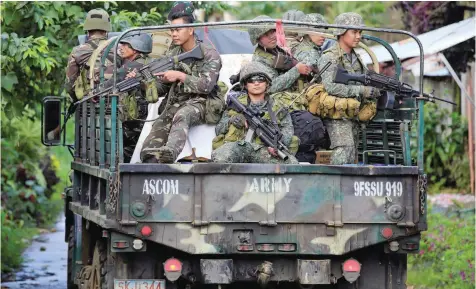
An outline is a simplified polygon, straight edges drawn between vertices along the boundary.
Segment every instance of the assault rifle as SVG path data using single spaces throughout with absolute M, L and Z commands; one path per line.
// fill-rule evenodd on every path
M 124 79 L 128 71 L 122 71 L 118 73 L 119 81 L 116 85 L 116 93 L 126 92 L 140 86 L 142 80 L 149 80 L 153 78 L 155 73 L 167 71 L 171 69 L 180 62 L 186 63 L 195 60 L 203 59 L 203 54 L 199 44 L 190 51 L 171 57 L 164 57 L 153 61 L 146 65 L 143 65 L 136 62 L 131 62 L 127 69 L 137 69 L 138 71 L 135 78 Z M 91 92 L 88 96 L 71 104 L 65 118 L 66 122 L 75 110 L 78 105 L 96 97 L 105 95 L 112 91 L 113 85 L 113 79 L 109 79 Z
M 349 81 L 353 81 L 361 83 L 365 85 L 374 87 L 385 91 L 389 91 L 394 92 L 399 96 L 403 98 L 409 97 L 414 98 L 420 98 L 421 94 L 423 99 L 431 102 L 435 102 L 435 100 L 442 101 L 451 104 L 456 105 L 456 103 L 443 99 L 433 96 L 433 92 L 429 94 L 420 92 L 414 89 L 409 85 L 405 83 L 400 82 L 394 78 L 379 74 L 372 71 L 368 71 L 363 74 L 351 74 L 346 70 L 340 66 L 338 66 L 335 77 L 334 81 L 335 83 L 348 84 Z
M 186 60 L 198 59 L 199 60 L 204 58 L 200 47 L 198 44 L 190 51 L 171 57 L 164 57 L 153 61 L 146 65 L 136 64 L 136 66 L 132 65 L 128 68 L 139 69 L 136 77 L 120 81 L 116 85 L 117 92 L 125 92 L 133 89 L 139 86 L 144 79 L 149 80 L 153 78 L 155 73 L 162 72 L 172 69 L 179 62 L 187 62 Z M 92 98 L 109 93 L 113 87 L 113 79 L 110 79 L 92 91 L 92 93 L 87 97 L 76 102 L 75 105 L 78 105 Z M 125 74 L 121 77 L 125 78 Z
M 247 107 L 238 101 L 237 97 L 230 94 L 227 97 L 227 101 L 230 101 L 230 103 L 237 112 L 242 113 L 245 117 L 249 126 L 249 128 L 245 140 L 251 142 L 254 136 L 255 132 L 256 134 L 266 146 L 274 148 L 276 150 L 279 157 L 284 160 L 288 160 L 288 156 L 283 152 L 290 153 L 287 147 L 281 142 L 282 134 L 278 128 L 273 125 L 270 125 L 262 120 L 262 116 L 265 114 L 254 109 Z

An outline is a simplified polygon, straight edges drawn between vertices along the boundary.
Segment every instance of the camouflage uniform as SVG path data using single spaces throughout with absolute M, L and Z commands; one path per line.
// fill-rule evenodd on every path
M 297 60 L 310 66 L 314 68 L 312 69 L 317 69 L 318 65 L 319 58 L 321 57 L 322 53 L 321 47 L 317 46 L 310 38 L 310 37 L 306 35 L 295 41 L 291 42 L 290 48 L 293 55 Z M 312 23 L 327 23 L 321 14 L 313 13 L 313 14 L 309 14 L 304 17 L 300 21 Z M 326 32 L 325 29 L 317 29 L 322 32 Z
M 296 66 L 294 66 L 287 70 L 281 70 L 276 69 L 273 65 L 275 57 L 279 53 L 285 55 L 287 54 L 283 49 L 277 46 L 277 47 L 271 50 L 266 50 L 258 44 L 258 38 L 269 30 L 265 28 L 250 28 L 249 31 L 250 39 L 253 45 L 257 45 L 253 54 L 252 61 L 260 62 L 268 67 L 270 71 L 272 81 L 272 85 L 269 89 L 270 94 L 277 92 L 288 90 L 296 90 L 293 86 L 296 82 L 300 75 Z M 268 19 L 272 19 L 267 16 L 259 16 L 253 20 Z
M 150 133 L 144 143 L 141 153 L 141 161 L 155 161 L 154 158 L 163 162 L 173 162 L 183 149 L 190 128 L 203 123 L 205 116 L 205 103 L 208 95 L 217 89 L 217 81 L 222 64 L 218 52 L 210 46 L 197 42 L 201 47 L 204 57 L 202 60 L 196 60 L 189 66 L 190 70 L 187 74 L 184 83 L 173 83 L 172 87 L 161 82 L 157 90 L 164 91 L 170 87 L 167 99 L 167 105 L 161 113 L 159 117 L 154 123 Z M 183 53 L 181 47 L 175 47 L 166 54 L 169 56 L 174 56 Z
M 86 69 L 87 82 L 89 83 L 89 72 L 88 61 L 94 51 L 102 42 L 107 40 L 107 36 L 92 35 L 87 42 L 81 45 L 74 47 L 69 57 L 66 72 L 65 90 L 72 98 L 75 102 L 77 99 L 75 89 L 75 83 L 81 73 L 82 69 Z M 84 24 L 84 29 L 88 31 L 93 30 L 111 31 L 111 28 L 109 16 L 106 11 L 99 9 L 94 9 L 89 11 Z M 111 49 L 104 65 L 105 67 L 113 64 L 114 51 Z M 97 76 L 100 68 L 100 62 L 99 57 L 96 63 Z M 97 17 L 105 17 L 103 19 Z M 93 18 L 90 16 L 96 16 Z
M 244 140 L 245 136 L 245 128 L 238 127 L 231 122 L 232 117 L 238 117 L 244 120 L 243 115 L 230 108 L 229 110 L 225 112 L 216 127 L 216 132 L 217 136 L 214 140 L 214 146 L 215 150 L 212 153 L 212 161 L 219 163 L 272 163 L 276 164 L 280 163 L 293 164 L 299 163 L 294 156 L 288 154 L 288 159 L 285 161 L 270 154 L 266 146 L 260 141 L 259 137 L 255 136 L 254 141 L 250 143 Z M 263 119 L 269 118 L 269 110 L 268 106 L 271 106 L 272 111 L 276 113 L 282 106 L 278 99 L 274 99 L 267 94 L 263 102 L 255 103 L 250 102 L 246 91 L 239 92 L 231 91 L 230 93 L 245 105 L 264 114 Z M 282 136 L 281 140 L 286 147 L 290 148 L 292 141 L 296 142 L 294 135 L 294 130 L 290 114 L 285 110 L 276 116 Z M 252 62 L 243 67 L 240 74 L 241 81 L 243 86 L 245 85 L 245 80 L 252 76 L 257 75 L 264 76 L 271 83 L 270 75 L 266 72 L 266 68 L 261 64 Z
M 135 89 L 123 95 L 120 95 L 120 102 L 119 111 L 121 116 L 123 132 L 123 140 L 124 162 L 129 162 L 133 154 L 144 124 L 143 120 L 147 119 L 148 111 L 148 105 L 151 101 L 147 99 L 145 86 L 143 85 L 139 88 Z M 128 97 L 137 103 L 137 108 L 136 115 L 132 120 L 129 114 L 132 112 L 127 111 L 127 106 L 124 102 Z M 150 63 L 154 59 L 140 53 L 137 58 L 132 61 L 143 65 Z M 129 63 L 125 62 L 124 67 L 127 67 Z
M 212 161 L 219 163 L 272 163 L 277 164 L 279 163 L 294 164 L 298 163 L 297 159 L 292 155 L 288 155 L 289 158 L 285 161 L 270 154 L 264 144 L 253 142 L 251 143 L 243 140 L 232 142 L 226 142 L 221 146 L 212 152 Z M 286 115 L 280 119 L 279 127 L 283 135 L 282 140 L 283 144 L 289 147 L 291 143 L 294 132 L 292 121 L 290 114 L 286 112 Z M 230 124 L 230 115 L 226 111 L 216 127 L 217 136 L 221 134 L 225 135 L 233 124 Z M 249 107 L 264 113 L 268 112 L 268 108 L 269 96 L 267 96 L 264 102 L 258 103 L 250 103 Z M 246 92 L 244 96 L 248 97 Z
M 324 52 L 318 64 L 320 70 L 330 61 L 331 65 L 322 75 L 322 83 L 328 94 L 339 97 L 348 98 L 355 98 L 359 101 L 363 99 L 366 87 L 356 83 L 350 83 L 347 85 L 334 83 L 334 77 L 338 65 L 342 66 L 351 73 L 363 73 L 366 68 L 353 49 L 350 55 L 344 52 L 340 47 L 338 42 L 335 45 Z M 323 120 L 327 128 L 331 142 L 331 148 L 333 151 L 331 158 L 331 164 L 337 165 L 354 163 L 357 156 L 358 137 L 359 127 L 358 123 L 354 120 L 346 119 L 339 119 L 335 120 Z M 359 14 L 353 13 L 344 13 L 336 17 L 335 25 L 344 25 L 363 26 L 363 21 Z M 335 29 L 334 35 L 341 35 L 345 33 L 346 29 Z

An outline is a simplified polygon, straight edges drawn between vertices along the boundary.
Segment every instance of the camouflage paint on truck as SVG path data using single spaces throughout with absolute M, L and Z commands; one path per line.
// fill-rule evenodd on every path
M 121 177 L 121 188 L 118 217 L 123 232 L 192 254 L 259 254 L 257 246 L 261 244 L 273 244 L 273 250 L 267 250 L 266 254 L 340 255 L 389 240 L 382 235 L 383 228 L 391 228 L 393 232 L 391 239 L 418 234 L 417 225 L 419 221 L 417 182 L 418 172 L 417 167 L 387 166 L 382 167 L 366 166 L 273 165 L 261 164 L 201 164 L 179 165 L 121 164 L 119 170 Z M 278 250 L 279 244 L 292 244 L 296 249 L 288 252 Z M 149 237 L 141 236 L 140 230 L 145 224 L 153 230 Z M 239 246 L 245 244 L 252 246 L 246 250 L 239 250 Z

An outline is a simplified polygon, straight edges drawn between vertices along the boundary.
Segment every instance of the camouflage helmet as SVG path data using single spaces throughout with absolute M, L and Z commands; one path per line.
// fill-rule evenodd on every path
M 259 62 L 253 61 L 251 62 L 245 63 L 242 67 L 240 71 L 240 82 L 243 84 L 249 78 L 257 75 L 265 77 L 267 79 L 268 85 L 272 83 L 271 75 L 269 72 L 268 67 L 261 63 Z
M 193 13 L 194 13 L 194 7 L 191 1 L 175 1 L 168 15 L 168 21 L 172 21 L 172 15 L 177 15 L 180 17 L 186 16 L 190 16 L 195 20 Z
M 354 26 L 365 27 L 365 25 L 363 19 L 359 14 L 353 12 L 349 12 L 347 13 L 343 13 L 339 15 L 335 18 L 334 23 L 336 25 L 345 25 Z M 346 29 L 342 28 L 338 28 L 333 31 L 333 35 L 338 36 L 343 34 L 348 30 Z
M 264 34 L 269 31 L 275 29 L 273 28 L 254 27 L 250 27 L 248 30 L 248 31 L 250 38 L 252 44 L 255 45 L 258 43 L 258 39 Z M 270 17 L 265 15 L 261 15 L 253 19 L 254 21 L 259 20 L 264 20 L 273 19 Z
M 105 10 L 101 9 L 93 9 L 88 12 L 83 27 L 85 31 L 96 30 L 111 31 L 112 29 L 111 27 L 111 23 L 109 15 Z
M 282 20 L 295 21 L 301 21 L 301 19 L 305 16 L 304 12 L 303 12 L 299 10 L 290 10 L 288 11 L 284 12 Z
M 312 13 L 304 16 L 301 20 L 303 22 L 305 22 L 317 24 L 328 24 L 323 15 L 316 13 Z M 317 31 L 328 33 L 328 30 L 325 28 L 319 28 L 321 29 L 317 29 Z
M 121 40 L 120 43 L 125 43 L 129 44 L 132 48 L 133 49 L 139 52 L 146 54 L 148 54 L 152 52 L 152 47 L 153 43 L 152 38 L 149 34 L 143 33 L 142 34 L 138 34 L 130 36 L 127 37 Z

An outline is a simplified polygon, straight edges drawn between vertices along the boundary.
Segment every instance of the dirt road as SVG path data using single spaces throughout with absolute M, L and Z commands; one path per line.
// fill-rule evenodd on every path
M 67 245 L 64 241 L 64 216 L 60 216 L 56 225 L 56 232 L 39 235 L 33 242 L 31 246 L 24 252 L 24 267 L 15 276 L 16 282 L 11 282 L 1 283 L 1 288 L 16 289 L 31 289 L 35 288 L 42 289 L 66 289 L 67 255 Z

